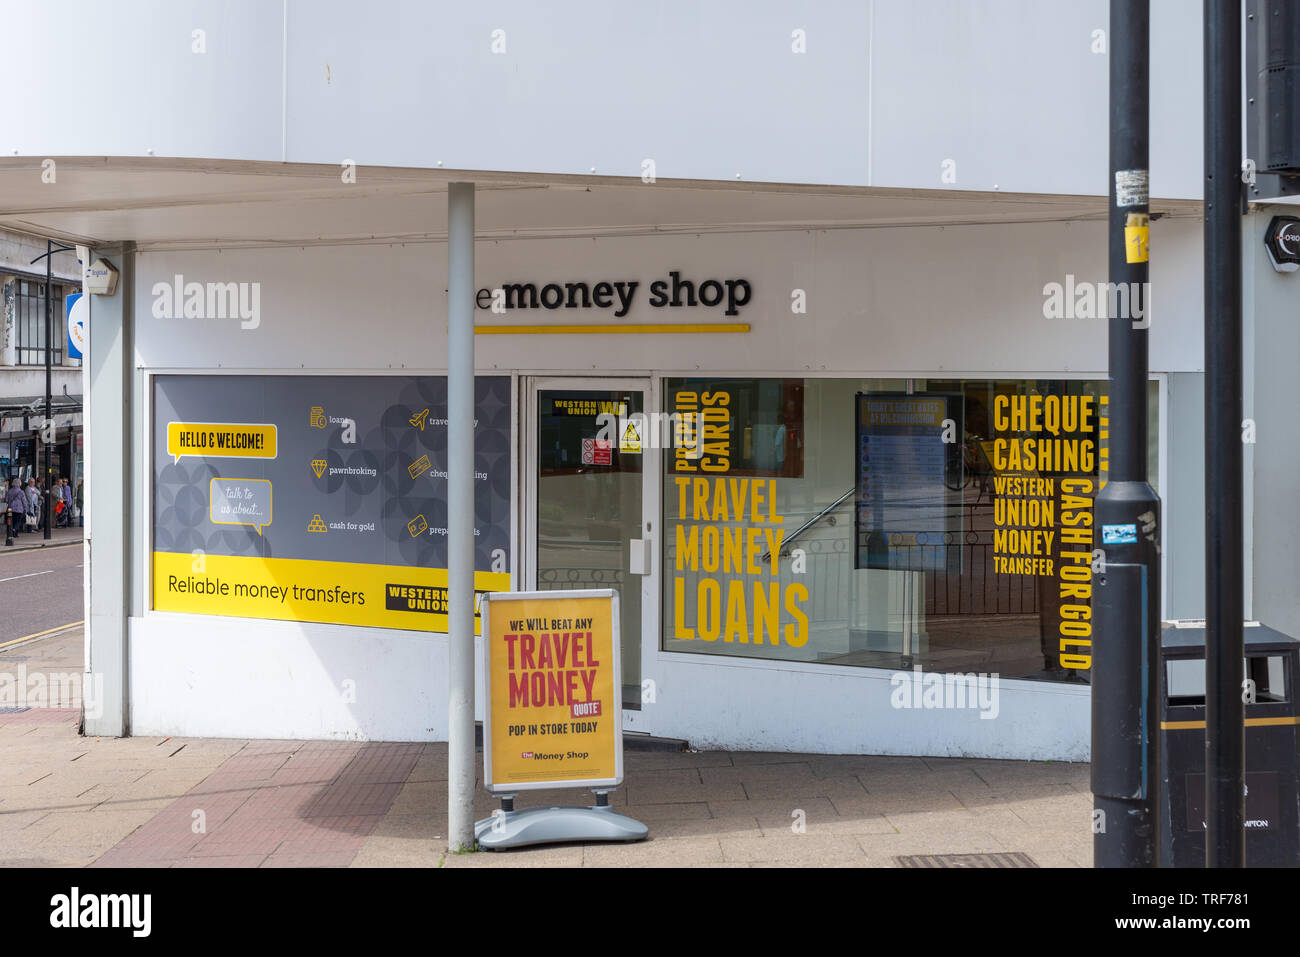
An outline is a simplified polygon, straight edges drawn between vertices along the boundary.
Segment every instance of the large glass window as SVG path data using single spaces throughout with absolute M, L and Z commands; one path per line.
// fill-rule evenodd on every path
M 876 379 L 718 379 L 666 379 L 665 409 L 675 416 L 675 448 L 664 460 L 664 650 L 863 666 L 1086 681 L 1090 666 L 1092 503 L 1106 476 L 1106 383 L 1094 380 Z M 1157 388 L 1149 390 L 1151 413 L 1150 477 L 1157 484 Z

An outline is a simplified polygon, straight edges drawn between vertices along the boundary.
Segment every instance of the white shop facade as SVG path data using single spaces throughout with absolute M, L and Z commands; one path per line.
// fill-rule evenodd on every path
M 1089 316 L 1081 284 L 1105 280 L 1105 231 L 1100 198 L 1021 223 L 1023 209 L 936 193 L 923 198 L 929 221 L 890 225 L 896 199 L 885 190 L 832 198 L 851 221 L 826 223 L 817 190 L 690 189 L 611 182 L 557 193 L 528 227 L 506 194 L 481 190 L 476 263 L 476 586 L 481 590 L 616 588 L 621 596 L 625 731 L 688 741 L 693 748 L 1086 759 L 1089 734 L 1091 502 L 1106 475 L 1105 320 Z M 90 347 L 91 469 L 122 470 L 122 551 L 91 531 L 89 657 L 122 649 L 121 732 L 144 735 L 401 740 L 445 740 L 447 723 L 446 552 L 446 244 L 436 231 L 408 239 L 214 244 L 161 238 L 95 248 L 122 272 L 118 295 L 95 300 Z M 1165 503 L 1165 617 L 1197 612 L 1199 557 L 1200 477 L 1170 454 L 1200 429 L 1199 220 L 1173 203 L 1153 231 L 1153 282 L 1163 291 L 1151 317 L 1150 470 Z M 1054 313 L 1052 283 L 1069 283 L 1070 315 Z M 95 591 L 123 593 L 122 613 L 95 603 Z M 644 224 L 626 226 L 628 207 L 642 209 Z M 690 206 L 692 226 L 666 226 Z M 445 193 L 424 201 L 435 218 Z

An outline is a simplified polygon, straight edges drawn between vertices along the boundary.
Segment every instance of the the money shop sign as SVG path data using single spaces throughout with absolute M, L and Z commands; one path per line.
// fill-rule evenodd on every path
M 481 608 L 487 645 L 484 777 L 487 788 L 499 792 L 574 786 L 616 786 L 622 781 L 621 694 L 617 599 L 612 589 L 571 592 L 496 593 L 484 597 Z

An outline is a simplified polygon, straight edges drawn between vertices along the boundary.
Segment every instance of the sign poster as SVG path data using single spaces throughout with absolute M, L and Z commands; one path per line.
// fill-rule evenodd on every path
M 444 376 L 317 376 L 163 375 L 154 377 L 153 608 L 164 611 L 440 632 L 447 628 L 447 402 Z M 478 592 L 510 589 L 510 378 L 476 378 L 475 465 L 475 579 Z
M 66 306 L 67 348 L 69 358 L 82 359 L 86 346 L 86 332 L 89 321 L 89 298 L 80 293 L 74 293 L 67 297 Z
M 856 516 L 857 568 L 958 571 L 949 567 L 945 535 L 960 528 L 960 511 L 950 507 L 948 481 L 954 451 L 960 452 L 961 420 L 961 397 L 945 394 L 872 393 L 858 395 L 856 440 L 857 474 Z
M 570 786 L 615 787 L 622 782 L 621 670 L 617 596 L 613 589 L 485 594 L 481 604 L 486 653 L 485 687 L 484 782 L 488 790 L 500 793 Z
M 1106 396 L 1058 393 L 1000 394 L 993 399 L 993 438 L 983 444 L 993 474 L 993 513 L 992 558 L 994 574 L 1034 576 L 1038 582 L 1042 650 L 1049 668 L 1082 672 L 1091 667 L 1093 572 L 1094 503 L 1105 467 Z
M 809 588 L 799 575 L 782 582 L 780 562 L 786 534 L 792 530 L 782 509 L 777 470 L 757 468 L 752 436 L 762 421 L 753 380 L 718 380 L 697 385 L 693 380 L 683 380 L 670 387 L 674 450 L 667 460 L 669 506 L 665 510 L 665 552 L 670 558 L 672 639 L 713 643 L 802 647 L 809 641 Z M 790 448 L 802 434 L 802 392 L 797 403 L 790 397 Z M 768 403 L 774 416 L 781 407 L 784 383 L 778 380 Z M 776 441 L 766 446 L 768 465 L 775 463 Z M 780 448 L 787 448 L 785 420 L 781 420 Z M 794 465 L 781 456 L 782 467 Z
M 667 458 L 668 474 L 685 474 L 798 478 L 803 476 L 803 379 L 682 379 L 667 381 L 667 410 L 671 423 L 673 455 Z M 639 443 L 642 437 L 624 436 Z

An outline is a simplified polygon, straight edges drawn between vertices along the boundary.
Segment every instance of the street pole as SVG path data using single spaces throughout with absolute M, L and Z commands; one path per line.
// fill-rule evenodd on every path
M 45 453 L 45 469 L 44 492 L 42 503 L 43 537 L 47 540 L 51 538 L 50 520 L 52 515 L 51 499 L 52 465 L 51 457 L 54 432 L 52 414 L 52 374 L 53 314 L 52 257 L 57 252 L 73 251 L 75 247 L 47 239 L 47 252 L 31 260 L 32 265 L 44 258 L 46 262 L 45 306 L 45 420 L 41 438 L 41 445 Z M 39 468 L 39 458 L 34 464 Z
M 452 852 L 474 850 L 475 740 L 474 701 L 474 417 L 475 360 L 474 349 L 474 266 L 475 188 L 473 183 L 448 184 L 448 342 L 447 359 L 448 431 L 447 486 L 449 691 L 448 750 L 448 848 Z
M 1206 562 L 1206 867 L 1222 868 L 1245 867 L 1244 810 L 1243 594 L 1242 361 L 1242 213 L 1241 0 L 1204 0 L 1204 166 L 1205 178 L 1204 279 Z
M 1147 407 L 1149 296 L 1149 0 L 1110 0 L 1110 200 L 1108 237 L 1109 465 L 1106 483 L 1095 499 L 1096 549 L 1101 549 L 1101 562 L 1096 566 L 1091 700 L 1092 710 L 1091 784 L 1094 795 L 1094 866 L 1099 867 L 1156 867 L 1159 855 L 1159 662 L 1160 500 L 1147 479 L 1148 422 Z
M 45 421 L 42 432 L 42 444 L 45 454 L 45 468 L 44 493 L 42 498 L 43 538 L 49 540 L 52 534 L 50 526 L 52 513 L 50 500 L 52 479 L 51 447 L 54 433 L 52 425 L 52 358 L 53 320 L 52 257 L 54 250 L 52 241 L 47 239 L 45 301 L 46 308 L 45 325 Z

